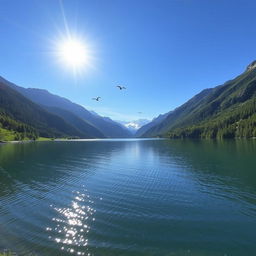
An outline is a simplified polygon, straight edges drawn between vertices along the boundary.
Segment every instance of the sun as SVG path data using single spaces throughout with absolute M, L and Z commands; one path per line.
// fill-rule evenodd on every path
M 70 38 L 60 42 L 57 47 L 57 51 L 59 59 L 62 63 L 71 68 L 75 70 L 80 69 L 90 64 L 90 53 L 88 48 L 85 43 L 81 40 L 74 38 Z

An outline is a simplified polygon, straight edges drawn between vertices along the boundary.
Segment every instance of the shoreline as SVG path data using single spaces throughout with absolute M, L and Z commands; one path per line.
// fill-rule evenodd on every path
M 173 138 L 163 137 L 159 138 L 155 137 L 143 138 L 138 138 L 134 137 L 136 138 L 102 138 L 74 139 L 58 138 L 54 139 L 52 138 L 33 140 L 26 140 L 4 141 L 0 141 L 0 145 L 9 144 L 29 143 L 34 142 L 47 142 L 51 141 L 54 142 L 81 141 L 98 141 L 119 140 L 196 140 L 207 141 L 221 141 L 226 140 L 224 141 L 233 140 L 256 140 L 256 137 L 246 138 L 242 138 L 222 139 L 215 139 L 195 138 Z

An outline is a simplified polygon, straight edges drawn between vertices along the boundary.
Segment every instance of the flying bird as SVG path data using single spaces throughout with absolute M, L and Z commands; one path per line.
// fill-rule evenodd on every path
M 97 98 L 92 98 L 92 100 L 94 100 L 99 101 L 101 97 L 95 97 Z
M 121 90 L 126 89 L 126 87 L 118 85 L 117 86 L 115 86 Z
M 142 114 L 142 112 L 138 112 L 138 114 Z

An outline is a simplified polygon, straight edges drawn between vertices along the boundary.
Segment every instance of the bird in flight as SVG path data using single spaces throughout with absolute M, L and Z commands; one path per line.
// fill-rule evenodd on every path
M 94 100 L 99 101 L 101 97 L 95 97 L 97 98 L 92 98 L 92 100 Z
M 115 86 L 121 90 L 126 89 L 126 87 L 118 85 L 117 86 Z
M 138 114 L 142 114 L 142 112 L 138 112 Z

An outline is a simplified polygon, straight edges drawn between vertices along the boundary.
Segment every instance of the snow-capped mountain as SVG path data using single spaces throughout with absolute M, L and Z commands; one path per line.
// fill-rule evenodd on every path
M 139 120 L 129 121 L 116 121 L 118 122 L 125 126 L 128 129 L 133 133 L 134 133 L 143 126 L 149 123 L 151 121 L 147 119 L 137 119 Z

